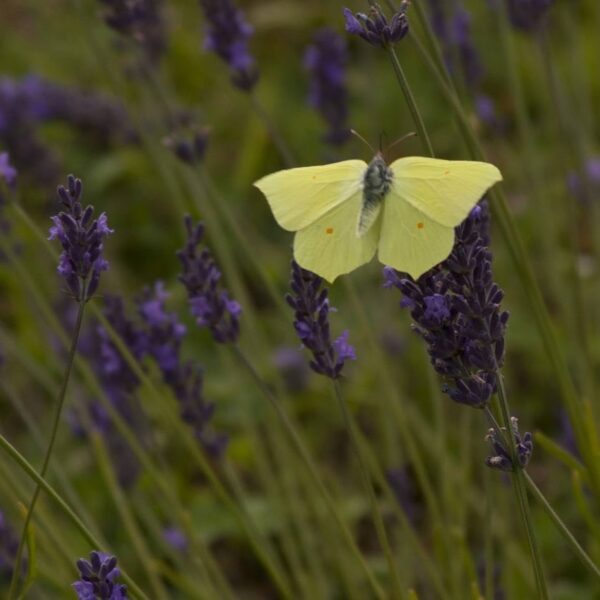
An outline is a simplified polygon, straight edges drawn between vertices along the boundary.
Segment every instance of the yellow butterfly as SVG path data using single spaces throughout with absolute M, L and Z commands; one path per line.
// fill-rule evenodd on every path
M 378 249 L 378 257 L 381 262 L 416 278 L 449 256 L 454 242 L 454 227 L 461 223 L 488 188 L 503 178 L 500 172 L 493 164 L 470 161 L 452 161 L 421 157 L 404 157 L 387 165 L 381 153 L 377 153 L 369 165 L 361 160 L 348 160 L 327 165 L 287 169 L 266 176 L 254 183 L 264 194 L 279 225 L 286 230 L 297 232 L 294 241 L 294 256 L 299 265 L 332 282 L 340 275 L 347 273 L 370 261 Z

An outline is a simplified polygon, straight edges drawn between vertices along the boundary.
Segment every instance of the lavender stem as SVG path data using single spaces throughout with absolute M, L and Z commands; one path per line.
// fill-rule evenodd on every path
M 402 586 L 392 552 L 380 509 L 378 504 L 370 474 L 361 447 L 357 424 L 352 416 L 342 395 L 340 383 L 337 379 L 333 379 L 333 385 L 334 393 L 344 420 L 345 426 L 349 434 L 354 451 L 358 460 L 360 472 L 369 496 L 371 507 L 372 515 L 380 543 L 385 554 L 389 572 L 393 585 L 393 592 L 391 592 L 393 598 L 403 598 Z
M 85 298 L 86 296 L 84 288 L 79 304 L 78 313 L 61 388 L 59 392 L 58 398 L 51 430 L 50 438 L 39 475 L 43 478 L 47 470 L 54 446 L 61 417 L 69 381 L 76 353 L 86 303 Z M 7 598 L 8 600 L 12 599 L 17 587 L 20 574 L 24 548 L 29 527 L 35 507 L 38 498 L 41 490 L 41 485 L 38 481 L 28 508 L 15 560 L 15 563 L 11 580 Z

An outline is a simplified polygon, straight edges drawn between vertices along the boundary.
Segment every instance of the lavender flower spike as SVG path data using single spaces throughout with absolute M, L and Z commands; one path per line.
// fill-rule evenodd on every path
M 387 287 L 397 287 L 404 294 L 400 305 L 410 309 L 415 329 L 425 340 L 433 367 L 446 381 L 442 390 L 457 402 L 482 409 L 490 400 L 496 389 L 496 369 L 502 365 L 504 354 L 504 334 L 509 315 L 499 307 L 504 293 L 493 281 L 491 269 L 491 254 L 487 247 L 489 243 L 489 217 L 486 203 L 482 202 L 456 230 L 456 243 L 448 259 L 420 277 L 417 281 L 388 267 L 384 269 Z
M 222 343 L 235 342 L 239 335 L 239 317 L 241 313 L 241 306 L 237 301 L 230 299 L 227 291 L 220 289 L 221 273 L 208 249 L 200 247 L 203 241 L 204 227 L 202 223 L 194 226 L 191 217 L 187 216 L 185 222 L 188 234 L 188 240 L 184 248 L 177 253 L 184 269 L 179 279 L 187 289 L 192 314 L 196 317 L 198 326 L 209 328 L 215 341 Z
M 17 177 L 17 170 L 10 164 L 10 160 L 9 156 L 7 152 L 2 152 L 0 155 L 0 178 L 8 187 L 12 188 L 15 186 Z
M 293 293 L 286 296 L 287 303 L 295 310 L 294 326 L 298 335 L 304 346 L 312 352 L 313 358 L 309 364 L 314 371 L 333 379 L 339 378 L 346 360 L 356 360 L 355 350 L 348 342 L 349 332 L 345 331 L 335 341 L 331 341 L 328 313 L 332 310 L 329 303 L 327 289 L 321 289 L 322 279 L 311 272 L 300 267 L 296 262 L 292 260 L 292 278 L 290 285 Z
M 408 7 L 408 0 L 402 0 L 399 10 L 393 16 L 389 22 L 378 5 L 372 6 L 368 15 L 363 13 L 359 13 L 353 14 L 351 10 L 347 8 L 343 9 L 345 21 L 345 27 L 347 32 L 359 36 L 372 45 L 385 48 L 398 42 L 407 35 L 409 28 L 408 21 L 406 17 L 406 11 Z
M 94 209 L 90 204 L 84 210 L 81 204 L 82 181 L 69 174 L 67 188 L 59 185 L 57 193 L 64 210 L 51 218 L 53 225 L 49 231 L 49 240 L 58 239 L 64 248 L 59 261 L 58 272 L 64 278 L 75 298 L 79 302 L 86 302 L 92 297 L 98 286 L 101 272 L 108 270 L 108 263 L 102 256 L 104 238 L 114 231 L 107 226 L 107 218 L 104 212 L 96 219 L 92 220 Z
M 77 566 L 80 572 L 80 580 L 72 584 L 78 596 L 78 600 L 122 600 L 127 598 L 127 590 L 125 585 L 115 583 L 114 580 L 120 576 L 120 570 L 116 567 L 117 563 L 116 557 L 101 552 L 91 551 L 89 562 L 84 559 L 77 560 Z
M 232 0 L 198 0 L 207 20 L 204 48 L 218 55 L 230 67 L 232 83 L 241 90 L 250 92 L 258 80 L 258 72 L 253 58 L 250 54 L 246 43 L 253 33 L 253 29 L 245 20 L 243 13 L 236 8 Z
M 333 30 L 328 28 L 323 28 L 315 34 L 313 44 L 308 47 L 304 57 L 304 65 L 311 76 L 309 102 L 321 115 L 330 128 L 326 136 L 326 141 L 334 145 L 340 145 L 349 138 L 350 131 L 346 123 L 348 115 L 348 96 L 344 79 L 344 70 L 348 58 L 345 40 Z

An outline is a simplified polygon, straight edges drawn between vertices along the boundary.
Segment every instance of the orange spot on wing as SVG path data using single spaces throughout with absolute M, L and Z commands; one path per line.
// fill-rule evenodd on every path
M 424 227 L 424 223 L 422 222 L 418 222 L 417 224 L 417 228 L 419 229 L 423 229 Z
M 327 227 L 325 231 L 326 233 L 327 234 L 332 234 L 334 230 L 332 227 L 328 227 L 328 229 Z

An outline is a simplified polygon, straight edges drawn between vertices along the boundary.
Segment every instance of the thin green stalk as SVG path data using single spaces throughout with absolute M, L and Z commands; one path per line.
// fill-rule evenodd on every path
M 493 496 L 491 470 L 485 467 L 484 474 L 485 504 L 484 515 L 484 520 L 482 527 L 484 538 L 485 574 L 484 582 L 485 598 L 492 600 L 494 597 L 494 549 L 493 528 L 492 524 L 493 514 Z
M 0 434 L 0 448 L 12 458 L 32 480 L 54 500 L 80 533 L 85 540 L 95 549 L 101 549 L 105 546 L 96 538 L 79 518 L 57 492 L 47 483 L 45 479 L 38 474 L 36 470 L 18 451 L 4 436 Z M 136 583 L 121 569 L 121 576 L 134 595 L 143 600 L 149 600 Z
M 139 557 L 141 565 L 147 577 L 154 598 L 165 600 L 168 598 L 166 590 L 156 571 L 156 561 L 152 556 L 145 540 L 133 515 L 126 496 L 120 487 L 114 472 L 103 441 L 97 431 L 92 431 L 91 440 L 95 448 L 99 464 L 104 480 L 109 488 L 121 522 L 127 532 L 133 548 Z
M 369 497 L 372 515 L 379 540 L 387 561 L 389 573 L 393 586 L 393 597 L 398 598 L 403 598 L 404 596 L 401 583 L 386 530 L 369 471 L 361 450 L 361 446 L 358 437 L 357 431 L 358 427 L 346 404 L 342 395 L 341 388 L 338 380 L 334 380 L 333 385 L 334 393 L 344 420 L 344 424 L 350 437 L 354 451 L 358 460 L 360 472 Z
M 83 299 L 79 301 L 78 313 L 63 379 L 56 404 L 53 422 L 49 441 L 40 472 L 40 477 L 44 477 L 48 467 L 56 439 L 70 377 L 74 361 L 83 319 L 86 302 Z M 15 564 L 12 576 L 7 598 L 11 600 L 16 592 L 16 589 L 21 571 L 22 557 L 28 529 L 31 521 L 37 500 L 41 491 L 41 487 L 38 483 L 35 488 L 34 493 L 28 508 L 15 560 Z M 85 298 L 85 285 L 84 287 L 82 298 Z
M 527 536 L 539 599 L 548 600 L 548 594 L 539 550 L 531 516 L 523 472 L 519 465 L 516 448 L 517 442 L 511 420 L 510 410 L 502 375 L 497 367 L 496 376 L 498 384 L 497 395 L 503 422 L 509 438 L 509 450 L 513 465 L 512 480 L 524 528 Z
M 330 511 L 341 531 L 352 552 L 358 560 L 376 596 L 381 600 L 385 599 L 385 594 L 374 577 L 347 526 L 339 514 L 334 502 L 322 481 L 306 447 L 289 416 L 269 387 L 262 379 L 252 364 L 238 346 L 234 345 L 231 348 L 235 356 L 242 366 L 248 371 L 258 388 L 275 410 L 282 423 L 289 435 L 300 457 L 304 463 L 313 481 L 321 493 Z
M 423 120 L 412 92 L 393 46 L 389 46 L 388 51 L 394 70 L 413 120 L 419 138 L 427 154 L 432 157 L 435 156 L 434 151 Z
M 565 540 L 575 552 L 582 562 L 596 577 L 600 579 L 600 569 L 589 556 L 578 542 L 562 520 L 552 507 L 544 495 L 531 478 L 527 472 L 523 471 L 523 477 L 531 493 L 541 505 L 544 509 Z
M 264 107 L 254 92 L 250 92 L 250 98 L 251 104 L 254 111 L 264 124 L 284 162 L 288 168 L 295 165 L 296 161 L 286 142 Z

